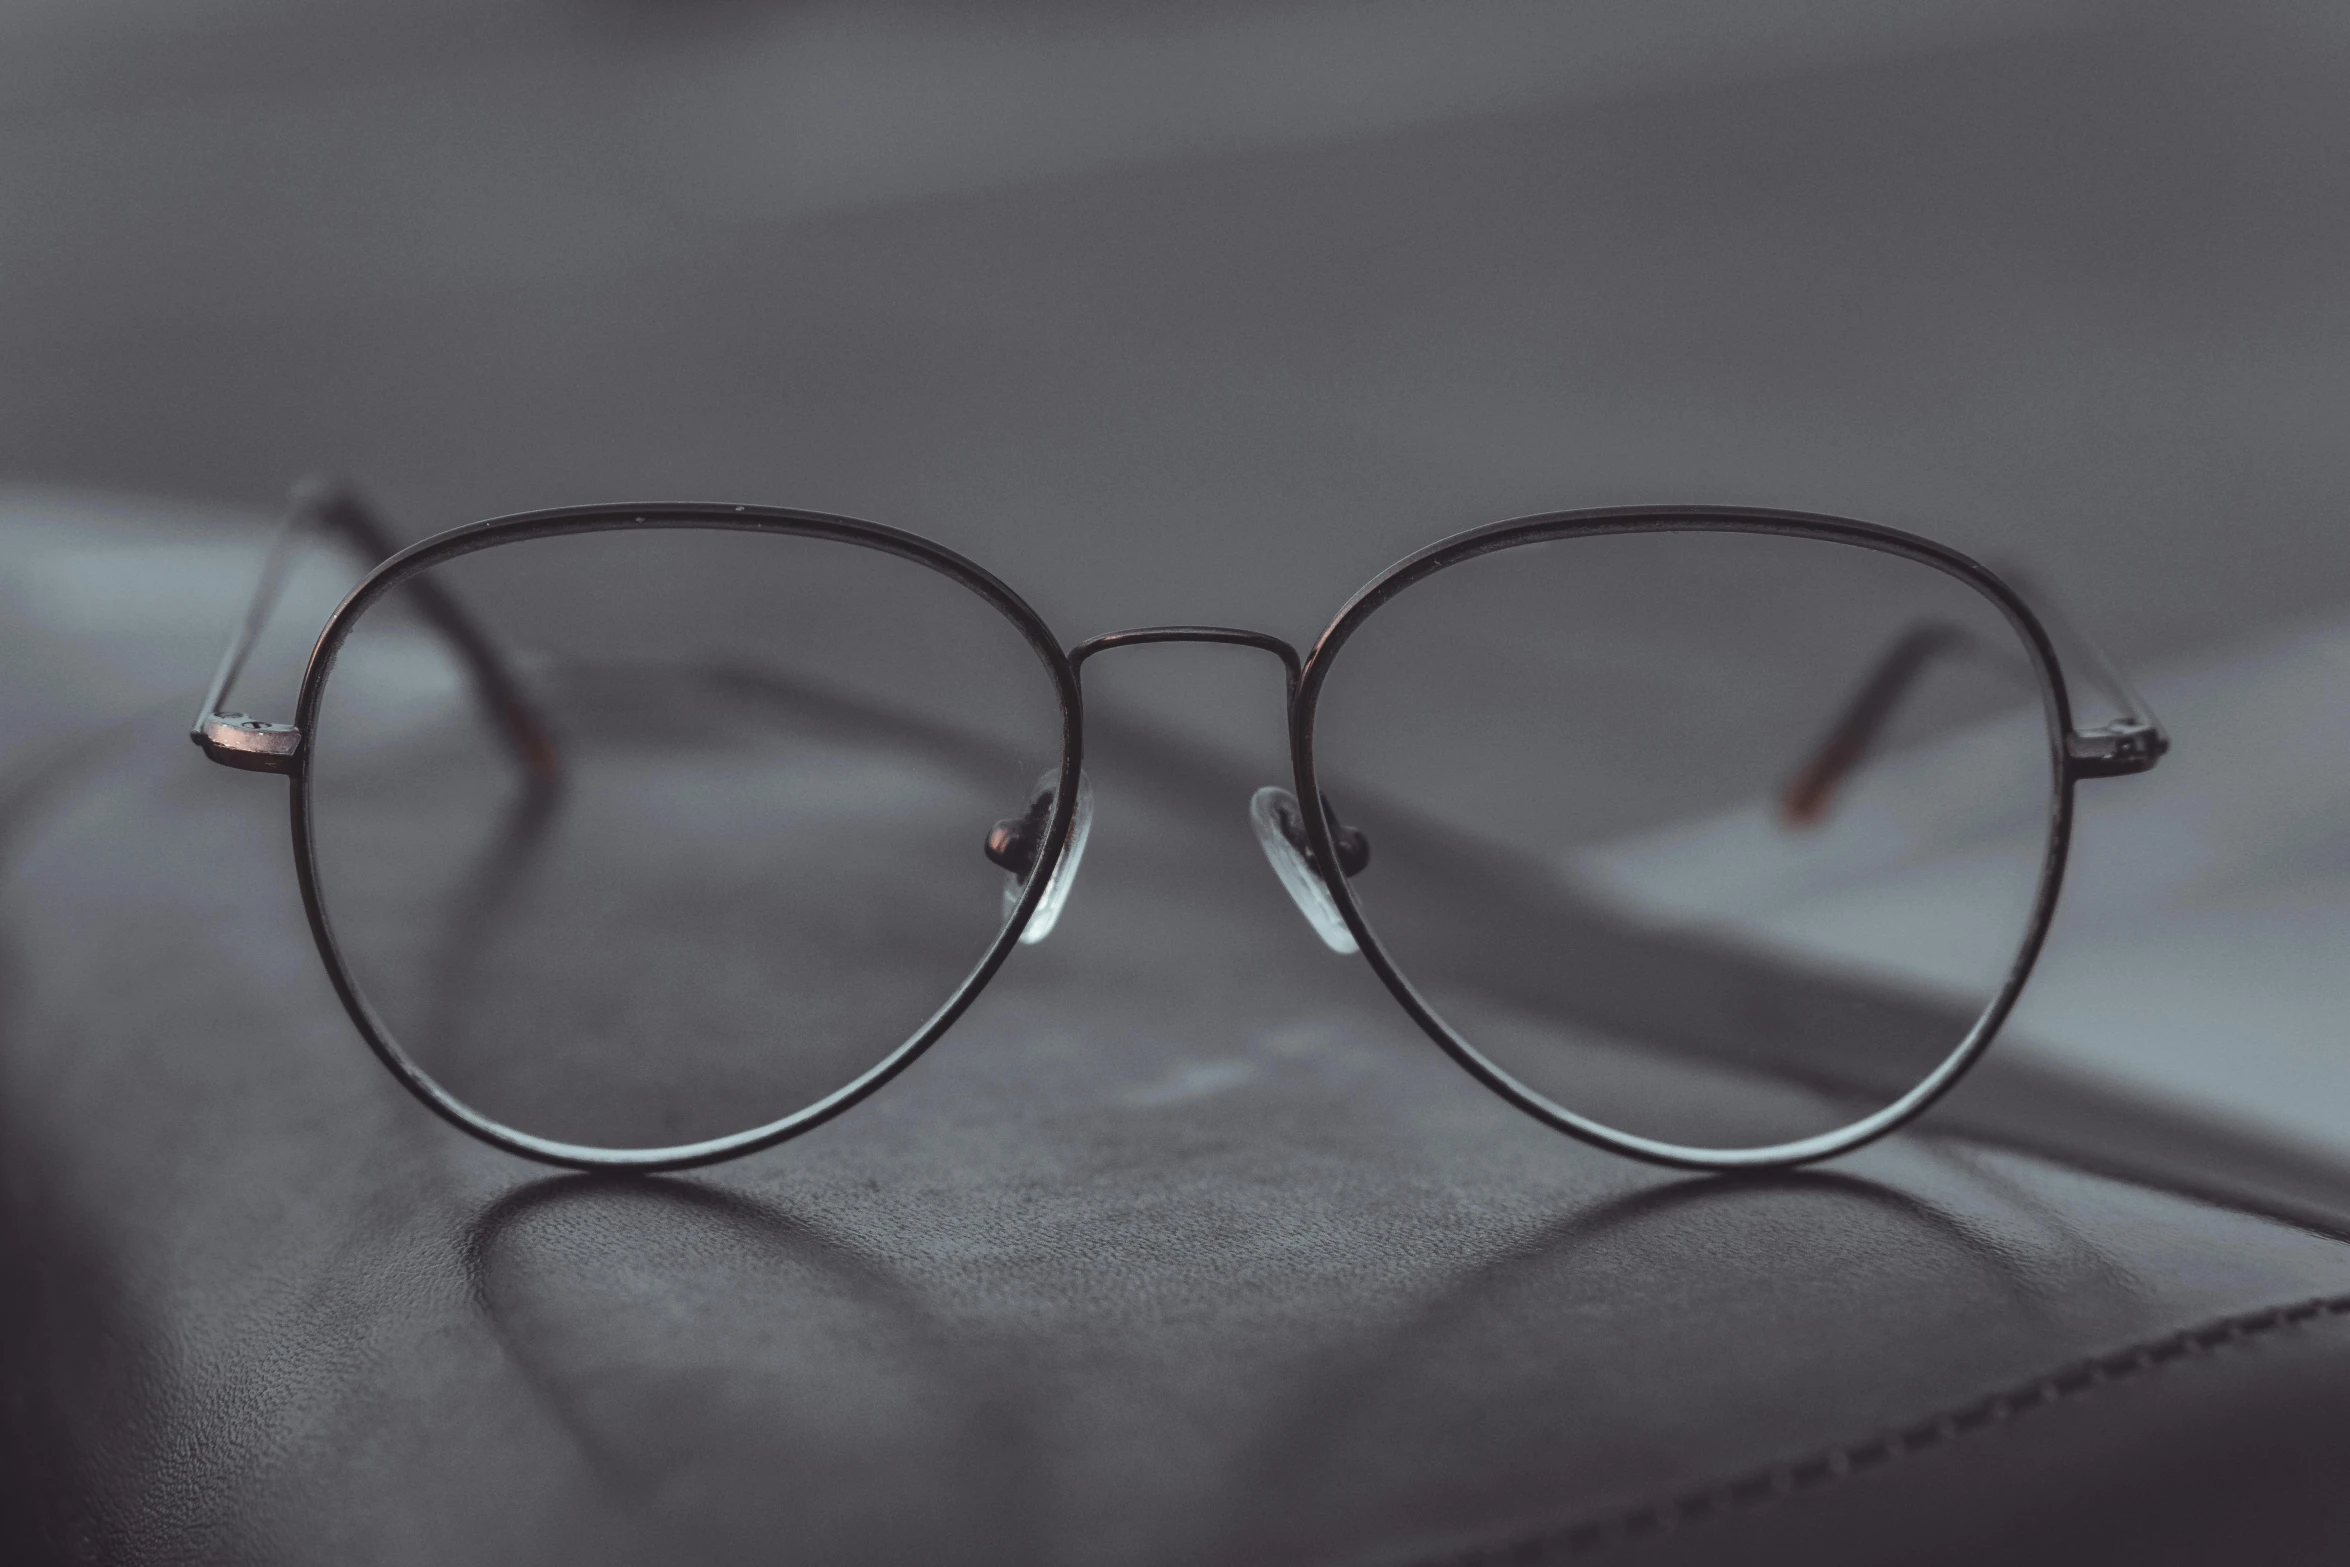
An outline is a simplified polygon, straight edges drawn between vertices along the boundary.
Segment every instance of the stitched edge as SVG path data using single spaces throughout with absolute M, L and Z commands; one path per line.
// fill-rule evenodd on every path
M 2350 1295 L 2335 1295 L 2233 1315 L 2079 1362 L 1896 1429 L 1704 1486 L 1670 1498 L 1500 1542 L 1418 1560 L 1417 1567 L 1517 1567 L 1589 1556 L 1715 1518 L 1750 1510 L 1818 1489 L 2114 1384 L 2318 1320 L 2350 1316 Z

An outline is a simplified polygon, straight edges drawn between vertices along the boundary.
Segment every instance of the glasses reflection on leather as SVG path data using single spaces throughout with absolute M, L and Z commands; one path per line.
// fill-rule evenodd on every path
M 1453 535 L 1398 562 L 1353 596 L 1305 653 L 1269 633 L 1208 626 L 1142 627 L 1065 645 L 1006 583 L 920 536 L 839 516 L 748 506 L 600 506 L 518 514 L 451 530 L 404 548 L 351 489 L 313 484 L 300 492 L 192 732 L 214 762 L 288 777 L 297 880 L 321 959 L 357 1031 L 407 1089 L 459 1129 L 524 1157 L 580 1168 L 674 1169 L 735 1157 L 797 1135 L 858 1103 L 940 1039 L 1014 950 L 1064 926 L 1091 825 L 1082 670 L 1101 654 L 1164 643 L 1218 643 L 1273 655 L 1287 692 L 1289 777 L 1228 786 L 1281 887 L 1324 948 L 1363 957 L 1427 1037 L 1494 1092 L 1549 1127 L 1634 1158 L 1703 1170 L 1790 1166 L 1850 1151 L 1917 1117 L 1981 1058 L 2030 974 L 2061 887 L 2076 783 L 2149 770 L 2168 747 L 2161 727 L 2107 658 L 2023 585 L 1931 540 L 1851 519 L 1743 507 L 1644 507 L 1548 513 Z M 319 633 L 287 723 L 225 708 L 305 542 L 342 544 L 369 569 Z M 2075 720 L 2075 683 L 2102 705 L 2099 724 Z

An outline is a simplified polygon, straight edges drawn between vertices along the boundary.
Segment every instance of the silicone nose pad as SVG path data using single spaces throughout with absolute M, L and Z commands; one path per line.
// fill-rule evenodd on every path
M 1354 955 L 1359 947 L 1324 883 L 1308 859 L 1302 811 L 1295 796 L 1286 789 L 1270 785 L 1255 792 L 1250 801 L 1249 813 L 1259 844 L 1278 879 L 1314 931 L 1332 952 Z
M 1045 940 L 1056 926 L 1077 873 L 1089 837 L 1092 814 L 1092 794 L 1089 779 L 1081 769 L 1072 821 L 1062 854 L 1052 870 L 1045 890 L 1019 938 L 1020 944 L 1033 945 Z M 1038 834 L 1049 820 L 1059 776 L 1053 772 L 1040 779 L 1024 820 L 1034 823 Z M 1028 876 L 1016 871 L 1009 871 L 1003 894 L 1004 915 L 1009 918 L 1016 909 L 1028 885 Z M 1015 823 L 999 824 L 999 831 Z

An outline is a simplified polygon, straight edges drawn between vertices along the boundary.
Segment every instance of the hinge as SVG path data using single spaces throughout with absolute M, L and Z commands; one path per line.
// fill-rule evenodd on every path
M 288 775 L 296 770 L 302 735 L 297 727 L 254 719 L 242 713 L 215 713 L 201 720 L 190 736 L 211 761 L 236 769 Z
M 2095 778 L 2134 775 L 2150 771 L 2169 749 L 2169 738 L 2159 726 L 2144 720 L 2126 719 L 2068 737 L 2067 755 L 2074 778 Z

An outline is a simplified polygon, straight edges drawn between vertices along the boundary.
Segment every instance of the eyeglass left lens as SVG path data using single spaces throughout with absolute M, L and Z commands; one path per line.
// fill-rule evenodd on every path
M 1022 815 L 1061 763 L 1060 701 L 1050 671 L 1014 620 L 975 590 L 921 562 L 833 540 L 716 527 L 584 532 L 494 546 L 428 567 L 508 664 L 560 755 L 554 785 L 537 785 L 494 723 L 448 640 L 430 633 L 410 591 L 393 590 L 364 611 L 337 656 L 308 736 L 310 813 L 320 894 L 346 971 L 392 1046 L 458 1102 L 502 1127 L 583 1149 L 672 1149 L 765 1128 L 823 1102 L 905 1048 L 1006 939 L 1006 872 L 988 851 L 996 824 Z

